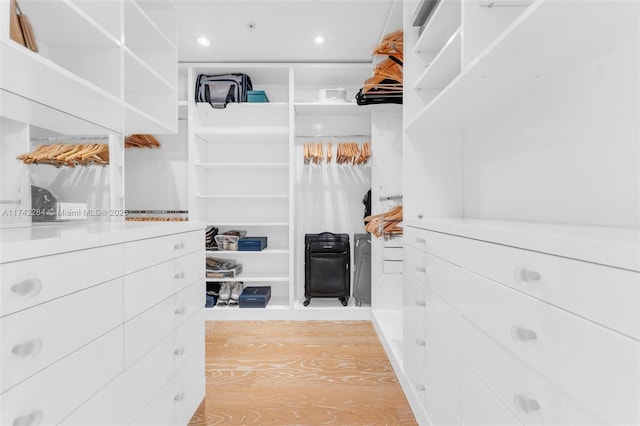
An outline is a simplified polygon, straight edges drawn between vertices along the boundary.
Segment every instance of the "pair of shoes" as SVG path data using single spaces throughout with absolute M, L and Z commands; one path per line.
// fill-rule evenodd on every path
M 228 301 L 230 297 L 231 293 L 231 287 L 233 283 L 231 282 L 221 282 L 219 291 L 218 296 L 221 301 Z
M 239 300 L 239 296 L 241 295 L 244 290 L 244 286 L 243 282 L 234 282 L 232 286 L 230 297 L 232 300 L 237 301 Z
M 244 286 L 243 282 L 222 282 L 220 286 L 219 295 L 220 300 L 225 301 L 229 301 L 229 299 L 234 301 L 238 301 L 240 294 L 244 291 Z

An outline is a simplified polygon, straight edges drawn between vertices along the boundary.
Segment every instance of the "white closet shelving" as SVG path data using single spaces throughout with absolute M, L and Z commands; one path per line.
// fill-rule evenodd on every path
M 587 357 L 561 372 L 549 367 L 557 363 L 572 364 L 564 355 L 588 346 L 607 348 L 599 356 L 609 359 L 639 356 L 640 342 L 619 317 L 634 322 L 637 298 L 630 305 L 598 294 L 626 294 L 625 281 L 640 283 L 638 148 L 638 42 L 640 31 L 638 2 L 509 1 L 473 2 L 444 0 L 423 29 L 405 28 L 406 91 L 403 153 L 405 231 L 404 332 L 400 359 L 402 384 L 419 422 L 437 424 L 489 424 L 543 422 L 557 424 L 637 423 L 637 389 L 614 385 L 611 378 L 638 372 L 620 358 L 606 374 L 586 384 L 580 377 L 599 368 L 599 361 Z M 610 278 L 581 286 L 579 298 L 573 289 L 581 268 Z M 405 6 L 405 22 L 412 22 L 413 1 Z M 529 349 L 545 360 L 545 367 L 527 354 Z M 514 334 L 502 339 L 498 335 L 510 328 Z M 604 395 L 599 388 L 613 389 L 614 395 Z M 498 371 L 490 365 L 497 361 L 502 366 Z M 584 304 L 579 307 L 570 301 L 579 299 Z M 585 327 L 580 334 L 573 327 Z
M 189 124 L 190 191 L 189 202 L 190 220 L 198 220 L 219 228 L 221 232 L 232 230 L 246 230 L 248 236 L 267 236 L 269 246 L 261 252 L 209 251 L 207 256 L 232 259 L 244 264 L 242 273 L 234 279 L 209 277 L 208 282 L 241 281 L 248 285 L 271 285 L 272 298 L 265 310 L 250 310 L 221 306 L 208 310 L 209 318 L 324 318 L 336 316 L 340 318 L 368 318 L 369 310 L 342 306 L 336 297 L 335 306 L 319 298 L 315 306 L 303 307 L 304 289 L 304 240 L 304 232 L 364 232 L 350 228 L 354 216 L 362 216 L 361 187 L 370 185 L 366 166 L 359 166 L 360 183 L 345 182 L 345 187 L 357 192 L 348 205 L 338 206 L 338 225 L 328 223 L 326 218 L 315 222 L 318 229 L 308 229 L 309 223 L 299 218 L 316 216 L 322 208 L 322 199 L 313 199 L 314 207 L 310 208 L 306 192 L 299 192 L 299 185 L 303 178 L 302 138 L 353 141 L 352 137 L 369 138 L 371 133 L 370 109 L 356 105 L 351 100 L 370 72 L 370 64 L 239 64 L 191 63 L 181 65 L 180 79 L 187 79 L 188 94 L 180 97 L 188 108 Z M 194 103 L 194 87 L 198 74 L 221 74 L 230 72 L 248 74 L 252 80 L 254 90 L 265 90 L 269 103 L 233 103 L 222 109 L 213 109 L 208 103 Z M 338 87 L 348 89 L 349 102 L 317 103 L 318 89 Z M 325 182 L 316 182 L 316 189 L 321 192 L 326 191 Z M 331 186 L 330 190 L 339 192 L 339 186 Z
M 45 127 L 45 120 L 56 126 L 56 120 L 33 112 L 33 108 L 21 108 L 21 101 L 15 95 L 82 119 L 98 126 L 97 131 L 123 133 L 171 133 L 177 130 L 175 105 L 176 95 L 176 40 L 175 3 L 171 1 L 100 1 L 22 0 L 18 4 L 32 25 L 39 52 L 33 52 L 9 38 L 9 25 L 3 25 L 0 35 L 1 80 L 3 115 L 12 119 Z M 0 16 L 3 22 L 9 22 L 9 1 L 0 4 Z M 64 128 L 48 126 L 52 130 L 62 132 Z

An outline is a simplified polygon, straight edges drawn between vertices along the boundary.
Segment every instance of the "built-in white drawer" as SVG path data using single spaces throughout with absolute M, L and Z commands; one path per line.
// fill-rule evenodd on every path
M 532 425 L 594 425 L 607 424 L 597 414 L 589 411 L 587 407 L 597 408 L 599 404 L 591 405 L 582 405 L 568 394 L 506 350 L 489 336 L 470 322 L 466 321 L 464 342 L 466 346 L 463 360 L 479 377 L 486 385 L 523 424 Z M 592 375 L 593 370 L 584 370 L 585 379 L 583 383 L 589 392 L 599 387 L 605 392 L 614 391 L 615 385 L 602 382 Z M 468 404 L 472 404 L 463 387 L 463 407 L 470 416 Z M 638 424 L 634 421 L 622 421 L 612 420 L 609 424 Z
M 404 231 L 404 238 L 405 246 L 408 245 L 452 263 L 459 265 L 461 264 L 462 242 L 462 238 L 455 236 L 438 232 L 435 232 L 409 226 L 405 226 Z
M 172 335 L 169 335 L 144 356 L 133 365 L 124 371 L 124 390 L 123 394 L 124 406 L 123 412 L 125 424 L 130 424 L 144 409 L 153 399 L 156 394 L 171 380 L 175 372 L 174 365 L 174 354 L 175 348 Z
M 205 238 L 203 231 L 193 231 L 191 232 L 174 234 L 166 236 L 135 241 L 124 244 L 124 273 L 127 274 L 161 263 L 174 258 L 200 250 L 204 250 Z
M 206 283 L 203 281 L 196 281 L 188 287 L 180 291 L 177 295 L 178 296 L 176 304 L 176 308 L 174 312 L 176 320 L 176 326 L 181 324 L 191 317 L 194 314 L 204 309 L 204 295 L 206 292 Z
M 403 265 L 405 274 L 410 276 L 421 283 L 424 283 L 426 279 L 426 275 L 427 271 L 426 266 L 425 253 L 418 249 L 412 246 L 404 246 L 404 260 Z
M 69 416 L 60 423 L 61 426 L 85 426 L 89 425 L 96 426 L 114 426 L 123 424 L 123 403 L 122 399 L 123 385 L 123 376 L 120 374 Z
M 403 259 L 403 248 L 401 247 L 383 247 L 383 260 L 388 261 L 402 261 Z
M 173 334 L 174 342 L 174 365 L 176 369 L 180 369 L 189 358 L 194 354 L 197 349 L 205 343 L 205 313 L 203 307 L 185 322 L 176 329 Z M 204 370 L 204 357 L 202 360 L 201 370 Z
M 204 367 L 205 351 L 205 343 L 198 346 L 181 368 L 176 372 L 176 393 L 174 397 L 174 424 L 188 424 L 191 417 L 204 398 L 205 387 L 206 383 Z
M 119 374 L 122 370 L 122 328 L 117 328 L 94 341 L 16 386 L 0 395 L 0 404 L 2 408 L 0 415 L 0 424 L 4 425 L 57 424 L 68 416 Z
M 74 292 L 122 276 L 122 245 L 113 245 L 8 263 L 0 264 L 0 316 L 4 316 L 12 313 Z
M 179 257 L 125 276 L 124 281 L 124 312 L 126 321 L 155 305 L 198 279 L 204 281 L 205 264 L 204 251 L 202 250 Z
M 154 397 L 148 405 L 142 410 L 131 424 L 133 426 L 167 426 L 177 424 L 173 422 L 176 402 L 174 399 L 176 396 L 176 378 L 175 376 L 170 379 Z
M 119 278 L 25 310 L 0 318 L 0 345 L 2 364 L 0 371 L 2 392 L 17 384 L 116 327 L 122 323 L 122 279 Z M 82 320 L 91 317 L 90 321 Z
M 485 386 L 482 382 L 466 365 L 462 364 L 461 377 L 461 420 L 464 425 L 485 426 L 513 426 L 522 424 L 514 415 L 494 394 L 490 389 Z
M 460 418 L 454 409 L 449 403 L 433 378 L 429 373 L 425 373 L 425 388 L 423 392 L 423 405 L 431 425 L 444 426 L 456 426 L 461 425 Z
M 465 268 L 538 298 L 633 337 L 640 340 L 640 273 L 623 270 L 495 244 L 473 240 L 465 239 L 463 246 L 463 262 Z
M 464 293 L 464 290 L 457 284 L 464 279 L 465 272 L 462 268 L 432 255 L 424 254 L 425 272 L 425 287 L 437 295 L 457 310 L 462 311 L 461 304 L 470 302 Z
M 441 392 L 458 418 L 461 412 L 460 405 L 461 397 L 460 393 L 461 373 L 461 362 L 459 356 L 445 343 L 445 339 L 438 333 L 431 332 L 426 339 L 426 344 L 424 350 L 424 355 L 425 359 L 424 364 L 427 372 L 437 384 Z
M 422 285 L 413 278 L 405 274 L 403 278 L 403 368 L 406 374 L 416 391 L 424 387 L 424 372 L 425 347 L 426 343 L 425 338 L 425 308 L 424 289 Z
M 463 319 L 461 313 L 428 288 L 425 288 L 426 313 L 425 318 L 425 336 L 427 341 L 431 340 L 433 335 L 438 335 L 443 341 L 456 355 L 460 356 L 462 348 L 462 332 L 461 328 Z
M 560 309 L 471 272 L 465 272 L 465 279 L 452 284 L 460 289 L 460 295 L 466 296 L 466 303 L 460 303 L 462 314 L 527 364 L 538 371 L 586 407 L 591 407 L 599 417 L 612 424 L 640 424 L 640 387 L 637 382 L 640 375 L 640 343 L 628 337 Z

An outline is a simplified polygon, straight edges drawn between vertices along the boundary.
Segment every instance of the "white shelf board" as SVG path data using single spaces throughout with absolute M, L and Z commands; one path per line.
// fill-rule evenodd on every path
M 422 74 L 418 79 L 414 87 L 415 90 L 441 90 L 455 78 L 461 71 L 461 28 L 459 28 L 448 41 L 444 47 L 426 68 Z
M 372 111 L 365 106 L 361 106 L 354 103 L 313 103 L 299 102 L 301 103 L 294 103 L 296 115 L 303 116 L 326 115 L 369 115 Z
M 640 271 L 640 229 L 628 228 L 606 227 L 496 220 L 467 218 L 432 218 L 420 220 L 405 220 L 404 225 L 515 247 L 630 270 Z
M 271 195 L 267 194 L 235 194 L 231 195 L 196 195 L 195 197 L 199 199 L 279 199 L 277 198 L 284 199 L 289 198 L 288 194 L 275 194 Z
M 285 169 L 289 167 L 289 163 L 196 163 L 195 165 L 196 167 L 205 168 L 230 169 L 244 168 L 248 168 L 253 170 L 258 169 Z
M 414 48 L 415 52 L 422 57 L 421 53 L 434 53 L 440 51 L 451 37 L 461 25 L 461 0 L 445 0 L 440 1 L 432 13 Z
M 288 254 L 290 250 L 282 249 L 272 249 L 268 247 L 261 251 L 246 251 L 226 250 L 222 250 L 206 251 L 206 255 L 214 257 L 218 255 L 235 255 L 233 256 L 240 255 L 273 255 Z
M 545 86 L 547 81 L 583 65 L 627 41 L 637 37 L 637 14 L 635 2 L 540 1 L 529 7 L 455 79 L 426 106 L 417 115 L 406 127 L 406 131 L 421 134 L 430 129 L 448 129 L 465 127 L 478 123 L 523 95 Z M 594 31 L 594 28 L 616 28 L 616 31 Z M 567 29 L 566 22 L 572 22 L 571 30 Z
M 157 50 L 162 45 L 169 50 L 175 50 L 176 46 L 139 5 L 139 2 L 131 1 L 126 1 L 124 10 L 125 19 L 124 23 L 125 45 L 129 47 L 134 51 Z
M 304 307 L 298 301 L 293 308 L 284 302 L 276 301 L 272 299 L 269 303 L 266 308 L 240 308 L 237 306 L 217 306 L 213 308 L 205 308 L 205 314 L 206 320 L 210 321 L 223 320 L 286 320 L 297 321 L 304 320 L 308 321 L 315 320 L 324 320 L 345 321 L 350 320 L 354 321 L 371 320 L 371 310 L 367 307 L 349 307 L 313 308 L 312 306 Z
M 250 114 L 284 113 L 288 112 L 289 103 L 283 102 L 232 102 L 227 104 L 226 108 L 222 108 L 218 109 L 211 107 L 211 105 L 205 102 L 199 102 L 195 104 L 199 114 L 214 114 L 222 116 L 240 114 L 245 115 Z
M 216 278 L 206 277 L 206 282 L 242 281 L 243 282 L 288 282 L 290 278 L 286 272 L 264 273 L 253 273 L 243 272 L 236 277 L 230 277 Z
M 217 227 L 233 227 L 256 226 L 269 226 L 288 227 L 290 223 L 286 222 L 223 222 L 219 223 L 210 223 Z
M 177 133 L 177 120 L 172 123 L 168 123 L 162 122 L 156 118 L 146 113 L 135 106 L 127 103 L 124 103 L 124 132 L 129 133 L 145 129 L 145 133 L 166 134 Z
M 126 91 L 139 92 L 149 92 L 154 93 L 158 91 L 158 85 L 169 91 L 175 91 L 176 89 L 174 85 L 168 81 L 133 51 L 125 46 L 123 49 L 125 53 L 125 79 Z
M 198 136 L 205 139 L 208 136 L 279 136 L 287 137 L 289 129 L 288 126 L 247 126 L 245 127 L 199 127 L 194 129 L 194 133 Z

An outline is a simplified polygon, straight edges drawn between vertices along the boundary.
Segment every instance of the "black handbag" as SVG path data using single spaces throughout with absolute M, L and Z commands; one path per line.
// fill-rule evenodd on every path
M 230 74 L 210 75 L 200 74 L 196 80 L 195 95 L 195 103 L 208 103 L 214 108 L 226 108 L 227 104 L 231 102 L 247 102 L 248 96 L 247 92 L 252 90 L 252 82 L 248 75 L 240 73 L 228 73 Z

